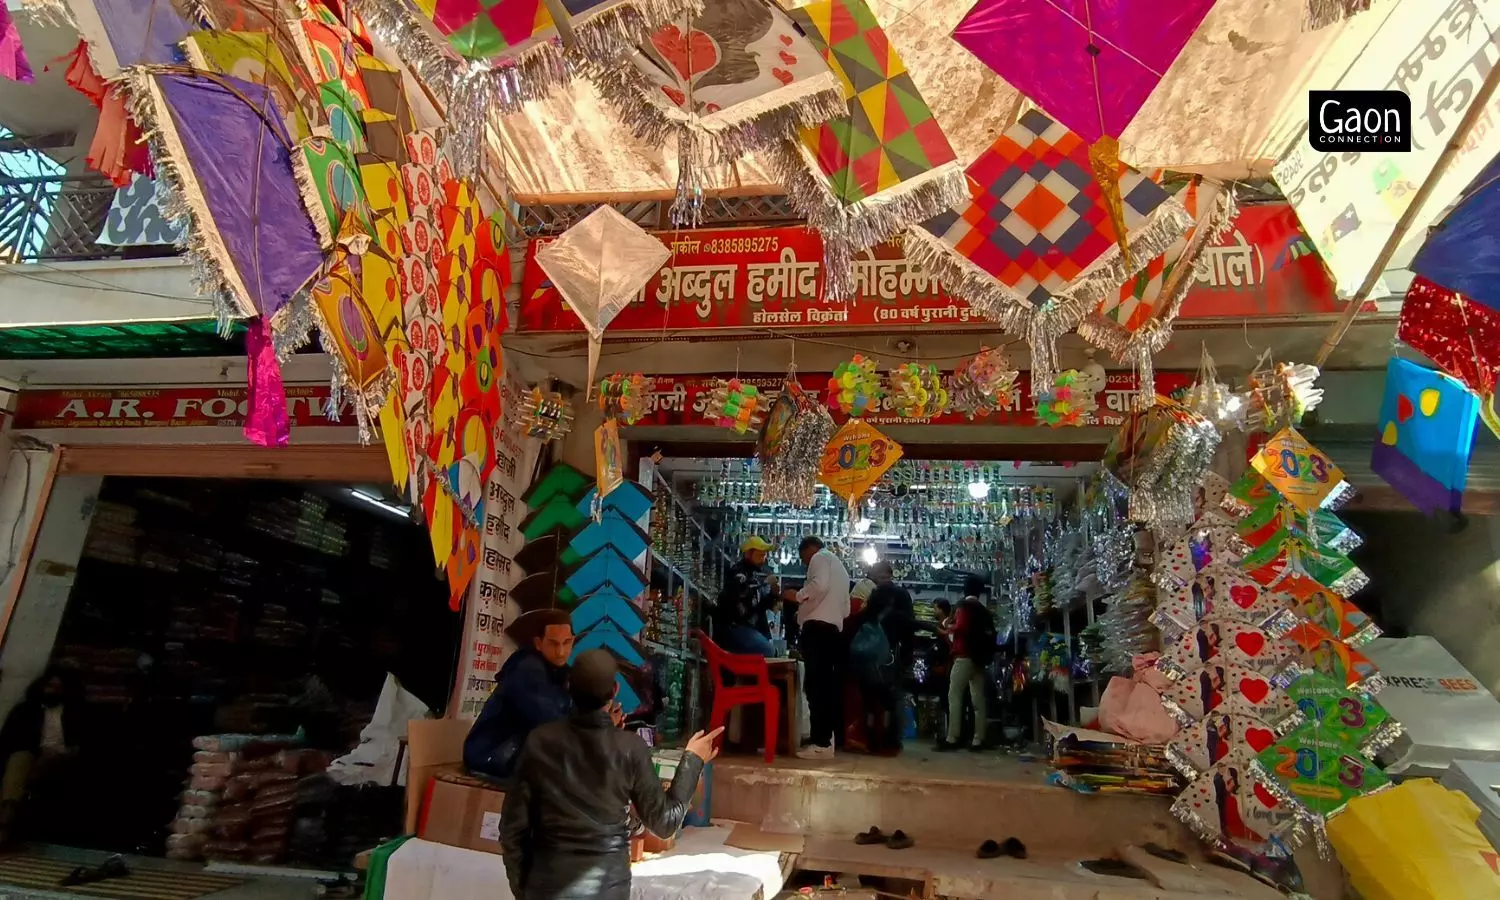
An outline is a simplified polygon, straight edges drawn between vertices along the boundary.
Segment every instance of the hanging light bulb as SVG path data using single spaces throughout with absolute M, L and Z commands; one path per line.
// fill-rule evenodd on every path
M 970 497 L 976 500 L 980 500 L 985 499 L 988 495 L 990 490 L 990 486 L 987 482 L 981 481 L 969 482 L 967 489 Z
M 855 521 L 854 526 L 855 531 L 860 534 L 868 533 L 873 524 L 873 520 L 867 517 L 862 517 Z
M 878 551 L 873 544 L 867 544 L 861 552 L 861 559 L 867 565 L 873 565 L 878 561 L 879 557 Z
M 946 562 L 942 560 L 935 560 L 930 563 L 930 567 L 935 570 L 940 570 L 946 568 Z

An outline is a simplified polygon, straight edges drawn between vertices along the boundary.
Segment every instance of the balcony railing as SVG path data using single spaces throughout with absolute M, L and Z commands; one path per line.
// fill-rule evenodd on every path
M 116 192 L 116 186 L 101 175 L 65 175 L 0 179 L 0 263 L 17 263 L 117 259 L 175 255 L 177 250 L 171 246 L 121 247 L 97 243 Z

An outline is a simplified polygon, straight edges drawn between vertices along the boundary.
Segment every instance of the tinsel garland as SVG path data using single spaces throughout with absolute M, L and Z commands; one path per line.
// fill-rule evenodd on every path
M 774 456 L 763 461 L 761 480 L 761 502 L 777 505 L 790 505 L 796 508 L 810 508 L 815 504 L 820 462 L 824 449 L 835 433 L 836 426 L 828 410 L 817 404 L 804 405 L 786 426 L 786 432 Z
M 539 42 L 513 59 L 493 61 L 464 59 L 448 45 L 429 20 L 407 0 L 352 0 L 371 31 L 404 62 L 446 108 L 449 127 L 444 148 L 458 178 L 476 179 L 486 147 L 486 127 L 494 116 L 518 112 L 528 102 L 542 99 L 569 83 L 579 70 L 617 64 L 622 56 L 661 25 L 678 17 L 701 12 L 702 0 L 632 0 L 588 18 L 573 28 L 575 43 L 567 48 L 556 38 Z
M 1105 610 L 1097 620 L 1103 635 L 1104 655 L 1102 661 L 1105 672 L 1126 673 L 1133 671 L 1133 658 L 1156 649 L 1160 634 L 1150 620 L 1156 605 L 1156 592 L 1154 586 L 1144 577 L 1138 574 L 1132 578 L 1126 587 L 1104 600 Z
M 1167 299 L 1162 311 L 1133 333 L 1096 311 L 1097 306 L 1078 324 L 1077 333 L 1091 344 L 1110 353 L 1117 361 L 1131 364 L 1138 374 L 1142 401 L 1149 402 L 1154 392 L 1154 354 L 1161 351 L 1171 339 L 1174 324 L 1180 313 L 1183 302 L 1195 283 L 1199 259 L 1204 249 L 1230 232 L 1239 208 L 1231 187 L 1221 187 L 1214 198 L 1212 210 L 1195 227 L 1189 243 L 1174 265 L 1168 283 L 1163 286 L 1162 293 Z
M 936 276 L 951 294 L 963 300 L 1003 330 L 1022 336 L 1030 346 L 1033 395 L 1044 385 L 1051 384 L 1056 374 L 1056 338 L 1079 327 L 1085 317 L 1147 262 L 1165 253 L 1194 222 L 1181 203 L 1170 199 L 1156 207 L 1139 227 L 1131 230 L 1128 242 L 1134 268 L 1127 264 L 1120 245 L 1109 248 L 1061 293 L 1040 307 L 963 256 L 941 238 L 920 227 L 907 231 L 904 241 L 906 259 Z
M 845 204 L 834 193 L 817 160 L 800 139 L 785 141 L 779 151 L 767 155 L 774 179 L 784 185 L 787 198 L 795 210 L 822 235 L 824 243 L 825 296 L 831 300 L 848 299 L 855 294 L 854 255 L 891 239 L 917 224 L 967 201 L 970 197 L 964 168 L 957 161 L 946 163 L 854 205 Z
M 1370 10 L 1372 0 L 1305 0 L 1303 31 L 1314 31 L 1342 21 L 1355 15 Z
M 671 212 L 674 226 L 693 229 L 700 226 L 705 167 L 728 165 L 745 156 L 796 138 L 797 133 L 848 113 L 842 85 L 831 71 L 810 79 L 797 81 L 766 96 L 736 103 L 728 109 L 701 116 L 672 104 L 662 93 L 630 60 L 585 64 L 584 71 L 623 125 L 650 146 L 665 146 L 677 141 L 679 180 Z

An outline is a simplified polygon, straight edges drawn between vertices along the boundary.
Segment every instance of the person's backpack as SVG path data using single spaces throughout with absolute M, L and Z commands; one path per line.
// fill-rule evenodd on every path
M 890 641 L 880 620 L 883 616 L 876 618 L 867 618 L 855 633 L 850 645 L 849 659 L 852 672 L 861 683 L 874 685 L 887 683 L 894 679 L 895 655 Z
M 997 649 L 998 633 L 993 615 L 989 609 L 977 600 L 966 599 L 961 603 L 966 607 L 968 614 L 965 628 L 964 643 L 971 660 L 982 666 L 987 665 L 993 660 Z

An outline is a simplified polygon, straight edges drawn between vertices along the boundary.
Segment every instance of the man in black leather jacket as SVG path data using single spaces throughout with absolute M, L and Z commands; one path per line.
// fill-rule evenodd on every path
M 502 852 L 510 886 L 516 900 L 630 900 L 630 875 L 628 807 L 633 806 L 640 821 L 658 837 L 671 837 L 680 827 L 705 764 L 716 756 L 714 742 L 722 728 L 706 735 L 700 732 L 690 741 L 670 787 L 664 791 L 653 765 L 650 750 L 637 735 L 619 730 L 610 719 L 609 706 L 617 691 L 617 663 L 606 650 L 591 650 L 577 657 L 568 680 L 574 708 L 571 718 L 537 727 L 527 739 L 512 788 L 505 797 L 501 829 Z

